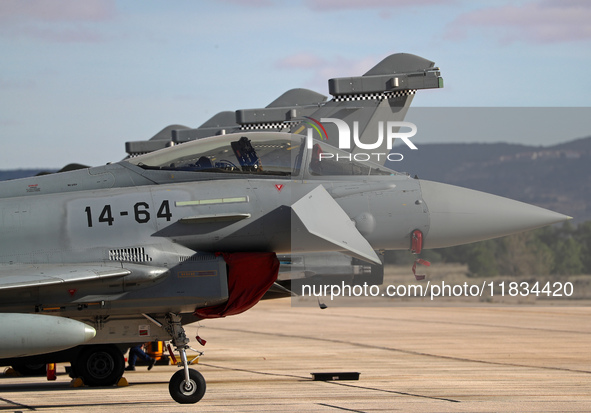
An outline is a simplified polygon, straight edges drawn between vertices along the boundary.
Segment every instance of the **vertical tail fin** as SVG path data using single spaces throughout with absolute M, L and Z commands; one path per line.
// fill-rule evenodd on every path
M 417 90 L 443 87 L 443 81 L 438 70 L 433 62 L 412 54 L 399 53 L 388 56 L 362 76 L 332 79 L 329 80 L 329 91 L 333 98 L 311 115 L 314 119 L 329 118 L 338 118 L 345 121 L 353 132 L 353 122 L 358 122 L 359 141 L 366 144 L 375 143 L 378 135 L 378 122 L 397 121 L 403 121 Z M 329 143 L 334 146 L 338 146 L 338 131 L 335 125 L 328 123 L 324 125 L 327 132 Z M 351 151 L 356 153 L 365 151 L 353 145 Z M 371 149 L 373 153 L 380 149 Z

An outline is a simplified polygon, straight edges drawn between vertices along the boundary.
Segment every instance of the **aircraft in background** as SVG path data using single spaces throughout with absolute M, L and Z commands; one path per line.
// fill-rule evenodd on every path
M 565 215 L 493 195 L 439 183 L 411 178 L 360 155 L 369 153 L 359 147 L 373 143 L 381 120 L 401 121 L 416 90 L 443 86 L 434 63 L 414 55 L 396 54 L 385 59 L 363 76 L 330 80 L 331 101 L 298 105 L 278 103 L 264 110 L 239 111 L 241 129 L 209 137 L 186 138 L 202 132 L 184 129 L 175 133 L 177 143 L 187 138 L 181 146 L 164 143 L 165 148 L 103 166 L 0 183 L 0 324 L 0 364 L 71 361 L 74 374 L 92 386 L 115 384 L 124 372 L 123 350 L 135 343 L 170 339 L 180 355 L 182 369 L 171 377 L 169 392 L 178 403 L 196 403 L 205 393 L 205 381 L 198 371 L 189 368 L 186 356 L 189 341 L 182 326 L 202 319 L 236 315 L 254 306 L 276 283 L 280 264 L 276 254 L 295 255 L 337 251 L 372 265 L 382 266 L 379 250 L 437 248 L 473 242 L 540 227 L 569 219 Z M 338 122 L 327 124 L 322 133 L 314 128 L 317 118 L 357 122 L 357 146 L 348 151 L 338 148 L 340 129 Z M 268 130 L 259 131 L 261 122 L 273 124 Z

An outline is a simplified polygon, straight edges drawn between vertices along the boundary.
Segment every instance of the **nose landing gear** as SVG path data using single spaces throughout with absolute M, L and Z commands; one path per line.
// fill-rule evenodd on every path
M 180 355 L 183 369 L 175 373 L 171 378 L 169 385 L 169 392 L 171 396 L 177 403 L 186 404 L 193 404 L 198 402 L 204 396 L 206 389 L 206 385 L 205 380 L 199 372 L 193 369 L 189 369 L 189 365 L 186 354 L 189 341 L 182 326 L 180 314 L 168 313 L 166 316 L 166 323 L 165 327 L 172 339 L 173 344 Z
M 185 371 L 177 371 L 171 378 L 169 385 L 169 392 L 171 396 L 177 403 L 186 404 L 193 404 L 199 401 L 204 395 L 206 388 L 206 384 L 202 375 L 197 371 L 193 369 L 188 369 L 189 379 L 188 381 L 185 376 Z

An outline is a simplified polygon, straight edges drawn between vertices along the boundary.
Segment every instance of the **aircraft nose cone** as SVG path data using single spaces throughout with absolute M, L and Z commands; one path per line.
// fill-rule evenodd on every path
M 86 325 L 85 324 L 84 331 L 84 342 L 88 341 L 95 337 L 96 333 L 96 331 L 93 327 Z
M 457 245 L 494 238 L 537 228 L 571 219 L 571 217 L 528 204 L 502 197 L 482 192 L 445 184 L 420 180 L 423 199 L 428 209 L 430 221 L 429 229 L 425 239 L 425 248 L 437 248 Z

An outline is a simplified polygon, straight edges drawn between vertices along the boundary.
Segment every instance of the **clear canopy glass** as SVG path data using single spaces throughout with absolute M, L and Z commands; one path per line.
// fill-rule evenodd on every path
M 304 136 L 282 133 L 261 132 L 257 133 L 232 134 L 200 139 L 129 159 L 127 161 L 142 168 L 153 170 L 209 172 L 288 176 L 299 176 L 303 160 L 307 163 L 306 171 L 311 176 L 327 176 L 348 175 L 352 176 L 375 175 L 391 175 L 395 172 L 377 163 L 371 162 L 365 154 L 353 154 L 340 150 L 321 141 L 313 141 L 308 150 Z

